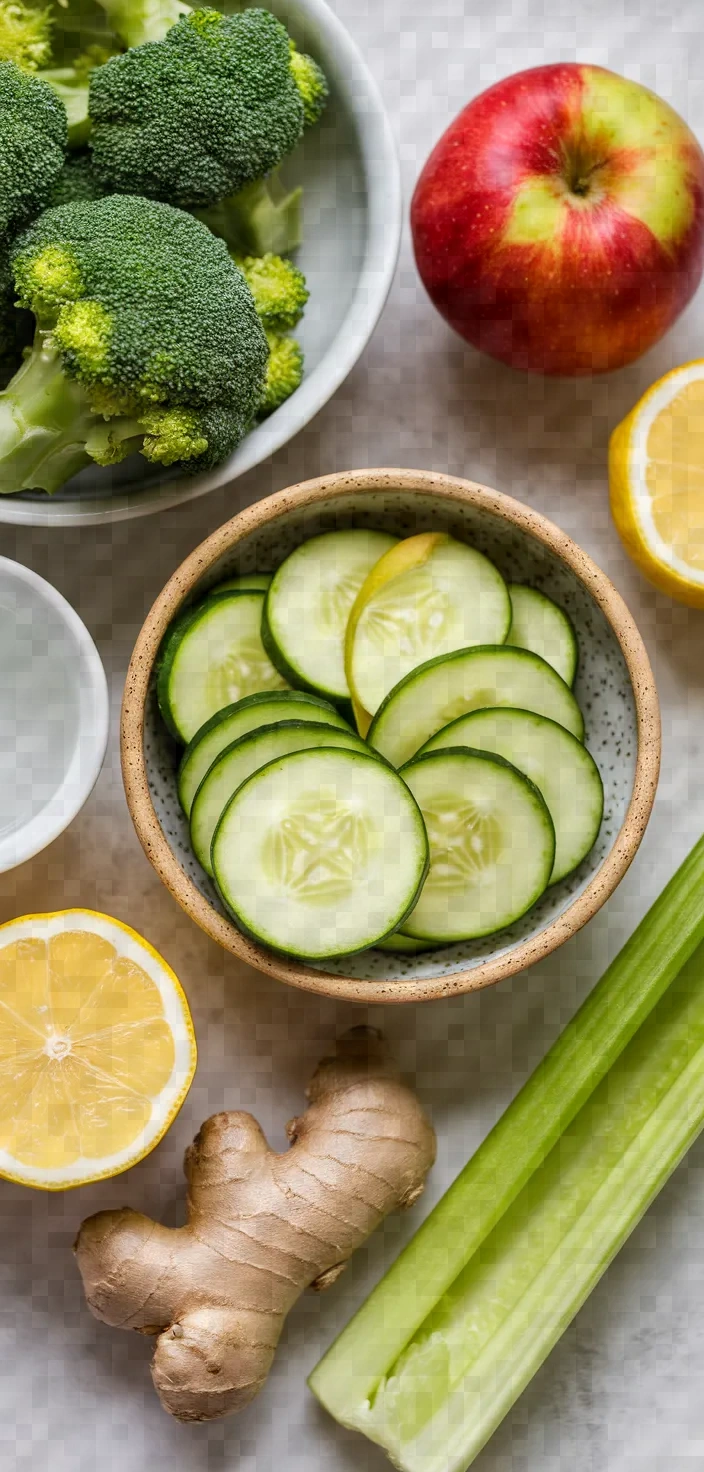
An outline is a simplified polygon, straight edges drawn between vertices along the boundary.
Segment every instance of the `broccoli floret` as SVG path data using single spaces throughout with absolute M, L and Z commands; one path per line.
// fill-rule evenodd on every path
M 90 152 L 87 149 L 70 153 L 66 158 L 62 171 L 55 184 L 50 201 L 51 207 L 82 200 L 92 200 L 102 197 L 104 192 L 95 176 Z
M 303 273 L 291 262 L 271 253 L 261 256 L 233 257 L 242 271 L 253 295 L 256 309 L 265 329 L 275 334 L 282 334 L 292 330 L 301 319 L 309 294 Z
M 91 140 L 96 171 L 106 189 L 162 199 L 182 207 L 211 205 L 268 174 L 295 146 L 303 133 L 307 104 L 301 94 L 292 65 L 292 51 L 286 29 L 267 10 L 251 9 L 233 16 L 223 16 L 211 9 L 194 10 L 170 29 L 163 40 L 140 45 L 91 72 L 89 110 L 93 125 Z
M 68 122 L 68 146 L 73 149 L 82 149 L 87 143 L 92 129 L 88 111 L 90 74 L 95 67 L 103 65 L 114 53 L 103 45 L 90 45 L 68 65 L 41 71 L 40 77 L 50 85 L 65 109 Z
M 304 361 L 303 354 L 300 346 L 294 338 L 267 332 L 269 355 L 265 382 L 256 416 L 261 420 L 267 417 L 282 405 L 300 385 L 303 377 Z
M 175 0 L 113 0 L 98 0 L 112 28 L 128 48 L 134 48 L 148 42 L 161 41 L 179 20 L 193 14 L 193 7 Z M 306 125 L 312 125 L 319 119 L 328 96 L 328 88 L 324 73 L 311 57 L 298 51 L 295 43 L 291 41 L 291 66 L 304 106 L 304 120 Z
M 320 119 L 329 96 L 329 90 L 325 76 L 321 68 L 309 55 L 299 52 L 294 42 L 290 40 L 290 64 L 297 87 L 303 103 L 305 126 L 312 126 Z
M 243 255 L 286 254 L 298 247 L 302 240 L 301 204 L 303 190 L 299 187 L 287 193 L 276 172 L 267 178 L 247 185 L 240 191 L 206 208 L 193 211 L 212 232 L 225 240 L 231 250 Z
M 209 468 L 229 456 L 258 413 L 268 360 L 268 344 L 246 281 L 223 245 L 191 216 L 161 203 L 122 195 L 68 204 L 47 210 L 18 240 L 10 255 L 18 301 L 33 312 L 38 325 L 32 352 L 0 398 L 0 492 L 39 488 L 52 492 L 91 460 L 113 465 L 134 450 L 163 465 L 182 464 L 191 471 Z
M 49 9 L 33 9 L 12 0 L 0 0 L 0 60 L 14 62 L 24 71 L 33 72 L 48 62 L 51 52 L 51 35 L 52 21 Z
M 0 62 L 0 246 L 46 206 L 63 165 L 67 133 L 65 113 L 50 87 L 33 75 L 21 71 L 13 61 Z

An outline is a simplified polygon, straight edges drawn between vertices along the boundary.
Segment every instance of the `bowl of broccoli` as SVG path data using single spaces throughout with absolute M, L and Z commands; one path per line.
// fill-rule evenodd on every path
M 226 0 L 224 10 L 167 0 L 74 0 L 45 10 L 29 0 L 0 0 L 0 147 L 4 161 L 0 189 L 0 521 L 30 524 L 91 524 L 148 514 L 200 496 L 255 467 L 296 434 L 333 394 L 355 364 L 380 316 L 395 268 L 402 219 L 396 151 L 381 101 L 362 58 L 323 0 L 271 0 L 270 9 Z

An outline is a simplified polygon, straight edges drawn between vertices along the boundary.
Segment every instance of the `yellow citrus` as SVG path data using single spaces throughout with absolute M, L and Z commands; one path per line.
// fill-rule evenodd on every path
M 150 1152 L 169 1128 L 188 1092 L 196 1066 L 196 1044 L 189 1007 L 177 978 L 157 952 L 128 926 L 93 911 L 71 910 L 54 914 L 25 916 L 0 926 L 0 1176 L 46 1190 L 65 1189 L 119 1173 Z
M 609 450 L 609 474 L 612 515 L 627 551 L 648 579 L 675 599 L 696 607 L 704 607 L 704 359 L 678 367 L 654 384 L 612 434 Z

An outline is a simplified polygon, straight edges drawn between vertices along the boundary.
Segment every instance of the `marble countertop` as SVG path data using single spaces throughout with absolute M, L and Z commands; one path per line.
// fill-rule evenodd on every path
M 326 1419 L 304 1387 L 304 1376 L 511 1098 L 704 828 L 704 615 L 675 605 L 646 586 L 623 553 L 607 512 L 606 453 L 608 434 L 648 384 L 673 365 L 703 355 L 704 290 L 663 343 L 635 366 L 601 381 L 548 382 L 516 375 L 464 347 L 435 315 L 418 284 L 407 237 L 391 297 L 372 342 L 342 390 L 305 431 L 270 462 L 225 490 L 156 518 L 79 531 L 0 527 L 0 550 L 49 578 L 77 608 L 97 641 L 111 685 L 112 723 L 108 759 L 91 800 L 66 834 L 43 854 L 0 881 L 0 918 L 75 905 L 105 910 L 139 929 L 176 969 L 191 999 L 200 1047 L 200 1065 L 187 1103 L 169 1136 L 146 1162 L 111 1183 L 49 1196 L 0 1181 L 0 1468 L 15 1472 L 222 1472 L 268 1472 L 278 1464 L 299 1472 L 384 1472 L 384 1454 Z M 215 1109 L 246 1107 L 257 1114 L 274 1144 L 284 1145 L 283 1123 L 300 1108 L 305 1081 L 336 1032 L 365 1013 L 286 988 L 238 963 L 200 933 L 161 886 L 136 840 L 124 801 L 117 752 L 118 711 L 128 658 L 143 617 L 172 570 L 197 542 L 245 504 L 307 476 L 365 465 L 422 466 L 466 475 L 526 500 L 564 527 L 613 579 L 636 617 L 653 662 L 663 707 L 663 772 L 654 814 L 638 858 L 614 897 L 584 931 L 541 966 L 481 994 L 417 1008 L 375 1009 L 368 1016 L 385 1030 L 434 1119 L 440 1154 L 425 1200 L 403 1219 L 390 1219 L 327 1296 L 305 1295 L 291 1316 L 265 1393 L 239 1418 L 208 1426 L 180 1427 L 162 1412 L 150 1386 L 150 1342 L 97 1325 L 86 1310 L 70 1246 L 81 1218 L 99 1208 L 128 1203 L 175 1224 L 183 1208 L 182 1152 L 200 1122 Z M 481 1472 L 683 1472 L 704 1457 L 704 1249 L 704 1138 L 673 1178 L 535 1380 L 475 1464 Z M 426 153 L 462 104 L 498 76 L 545 60 L 578 59 L 607 65 L 660 91 L 704 136 L 704 36 L 697 0 L 511 0 L 333 0 L 334 8 L 360 44 L 385 97 L 400 148 L 407 198 Z

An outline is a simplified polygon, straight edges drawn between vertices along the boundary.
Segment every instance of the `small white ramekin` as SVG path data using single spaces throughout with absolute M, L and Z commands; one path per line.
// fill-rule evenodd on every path
M 104 669 L 92 638 L 74 609 L 50 583 L 19 563 L 0 556 L 0 874 L 32 858 L 59 836 L 82 808 L 98 777 L 107 747 L 109 713 L 108 692 Z

